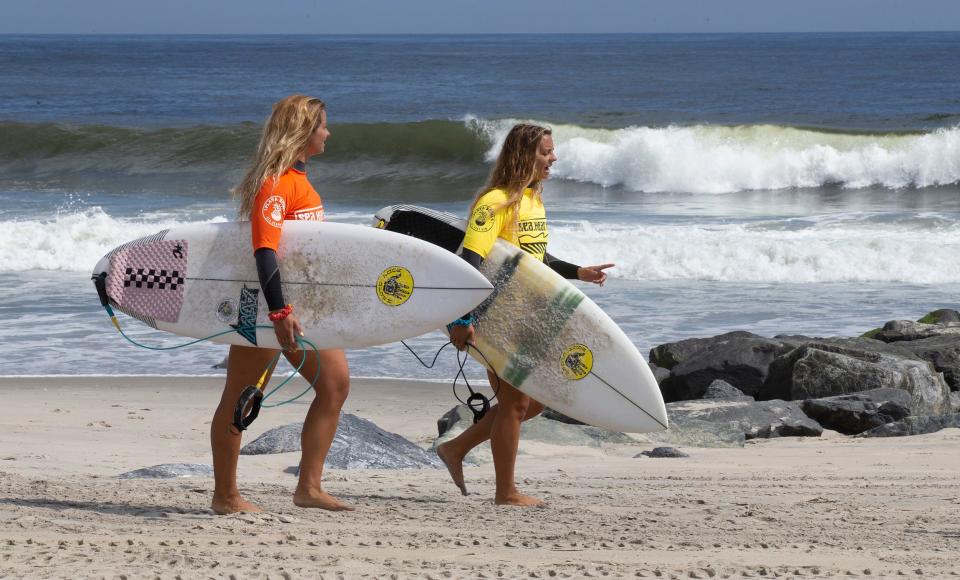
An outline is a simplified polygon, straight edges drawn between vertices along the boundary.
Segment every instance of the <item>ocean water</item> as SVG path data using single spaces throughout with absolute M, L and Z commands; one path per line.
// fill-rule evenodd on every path
M 413 203 L 462 214 L 484 178 L 508 128 L 519 119 L 552 126 L 559 158 L 544 192 L 551 232 L 551 253 L 580 264 L 616 262 L 605 287 L 583 287 L 644 351 L 662 342 L 743 329 L 763 334 L 856 335 L 891 319 L 915 319 L 936 307 L 958 308 L 960 240 L 960 76 L 960 33 L 856 34 L 232 37 L 212 36 L 0 36 L 0 312 L 0 374 L 213 374 L 227 347 L 210 344 L 158 354 L 129 345 L 113 330 L 88 278 L 93 265 L 106 251 L 128 240 L 179 224 L 234 219 L 230 192 L 249 160 L 272 102 L 294 91 L 315 95 L 327 101 L 332 136 L 325 155 L 310 162 L 309 174 L 333 220 L 367 225 L 374 210 L 391 203 Z M 354 375 L 452 379 L 456 359 L 448 348 L 434 371 L 423 369 L 401 344 L 348 352 Z M 141 341 L 165 346 L 184 342 L 123 317 L 124 328 Z M 422 355 L 432 354 L 445 340 L 434 333 L 408 341 Z

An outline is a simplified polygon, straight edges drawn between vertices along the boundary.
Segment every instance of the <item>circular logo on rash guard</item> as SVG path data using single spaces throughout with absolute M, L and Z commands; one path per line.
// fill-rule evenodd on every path
M 273 227 L 282 227 L 283 220 L 286 213 L 285 202 L 284 198 L 280 196 L 272 196 L 265 201 L 262 207 L 261 211 L 263 219 Z
M 582 344 L 574 344 L 563 351 L 559 360 L 561 371 L 568 380 L 579 380 L 585 377 L 592 370 L 593 358 L 591 350 L 586 346 Z
M 414 281 L 410 272 L 406 269 L 400 266 L 396 266 L 387 269 L 379 276 L 376 287 L 377 295 L 381 302 L 389 306 L 398 306 L 406 302 L 412 294 L 414 289 Z
M 483 205 L 477 207 L 471 215 L 470 224 L 471 229 L 481 232 L 487 232 L 494 226 L 493 212 L 490 206 Z

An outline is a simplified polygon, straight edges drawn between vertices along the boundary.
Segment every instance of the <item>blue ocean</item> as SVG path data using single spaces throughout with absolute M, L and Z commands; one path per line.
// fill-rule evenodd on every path
M 227 347 L 207 344 L 161 353 L 136 348 L 119 337 L 100 306 L 89 275 L 98 258 L 118 244 L 174 225 L 235 219 L 231 190 L 246 167 L 272 103 L 292 92 L 308 93 L 326 101 L 331 134 L 326 153 L 307 168 L 332 220 L 367 225 L 374 210 L 391 203 L 414 203 L 462 215 L 487 174 L 507 129 L 521 119 L 552 126 L 559 159 L 545 191 L 553 254 L 572 263 L 617 263 L 605 287 L 583 286 L 583 290 L 614 318 L 642 351 L 663 342 L 742 329 L 762 334 L 858 335 L 890 319 L 916 319 L 934 308 L 960 308 L 960 49 L 960 33 L 398 36 L 0 36 L 0 335 L 2 375 L 215 374 Z M 399 344 L 349 352 L 353 375 L 451 380 L 457 364 L 449 348 L 434 370 L 426 370 Z M 185 340 L 154 331 L 132 319 L 121 318 L 126 331 L 144 343 L 169 346 Z M 430 355 L 445 341 L 438 332 L 408 341 L 416 351 Z

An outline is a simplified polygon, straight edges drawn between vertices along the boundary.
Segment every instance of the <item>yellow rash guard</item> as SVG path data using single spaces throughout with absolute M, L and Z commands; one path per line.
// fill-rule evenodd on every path
M 507 200 L 508 196 L 504 190 L 494 189 L 484 194 L 478 201 L 469 219 L 463 244 L 464 248 L 474 252 L 483 258 L 487 257 L 497 238 L 501 238 L 519 247 L 543 262 L 549 237 L 544 206 L 534 190 L 526 188 L 520 202 L 515 226 L 512 207 L 501 207 L 496 211 L 492 210 Z

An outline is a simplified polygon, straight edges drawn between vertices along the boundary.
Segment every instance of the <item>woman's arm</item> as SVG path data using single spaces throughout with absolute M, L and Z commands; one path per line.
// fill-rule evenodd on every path
M 612 263 L 583 267 L 560 260 L 548 253 L 544 256 L 544 262 L 552 269 L 560 275 L 567 279 L 576 279 L 582 281 L 594 283 L 602 286 L 606 280 L 607 276 L 603 270 L 613 267 Z

